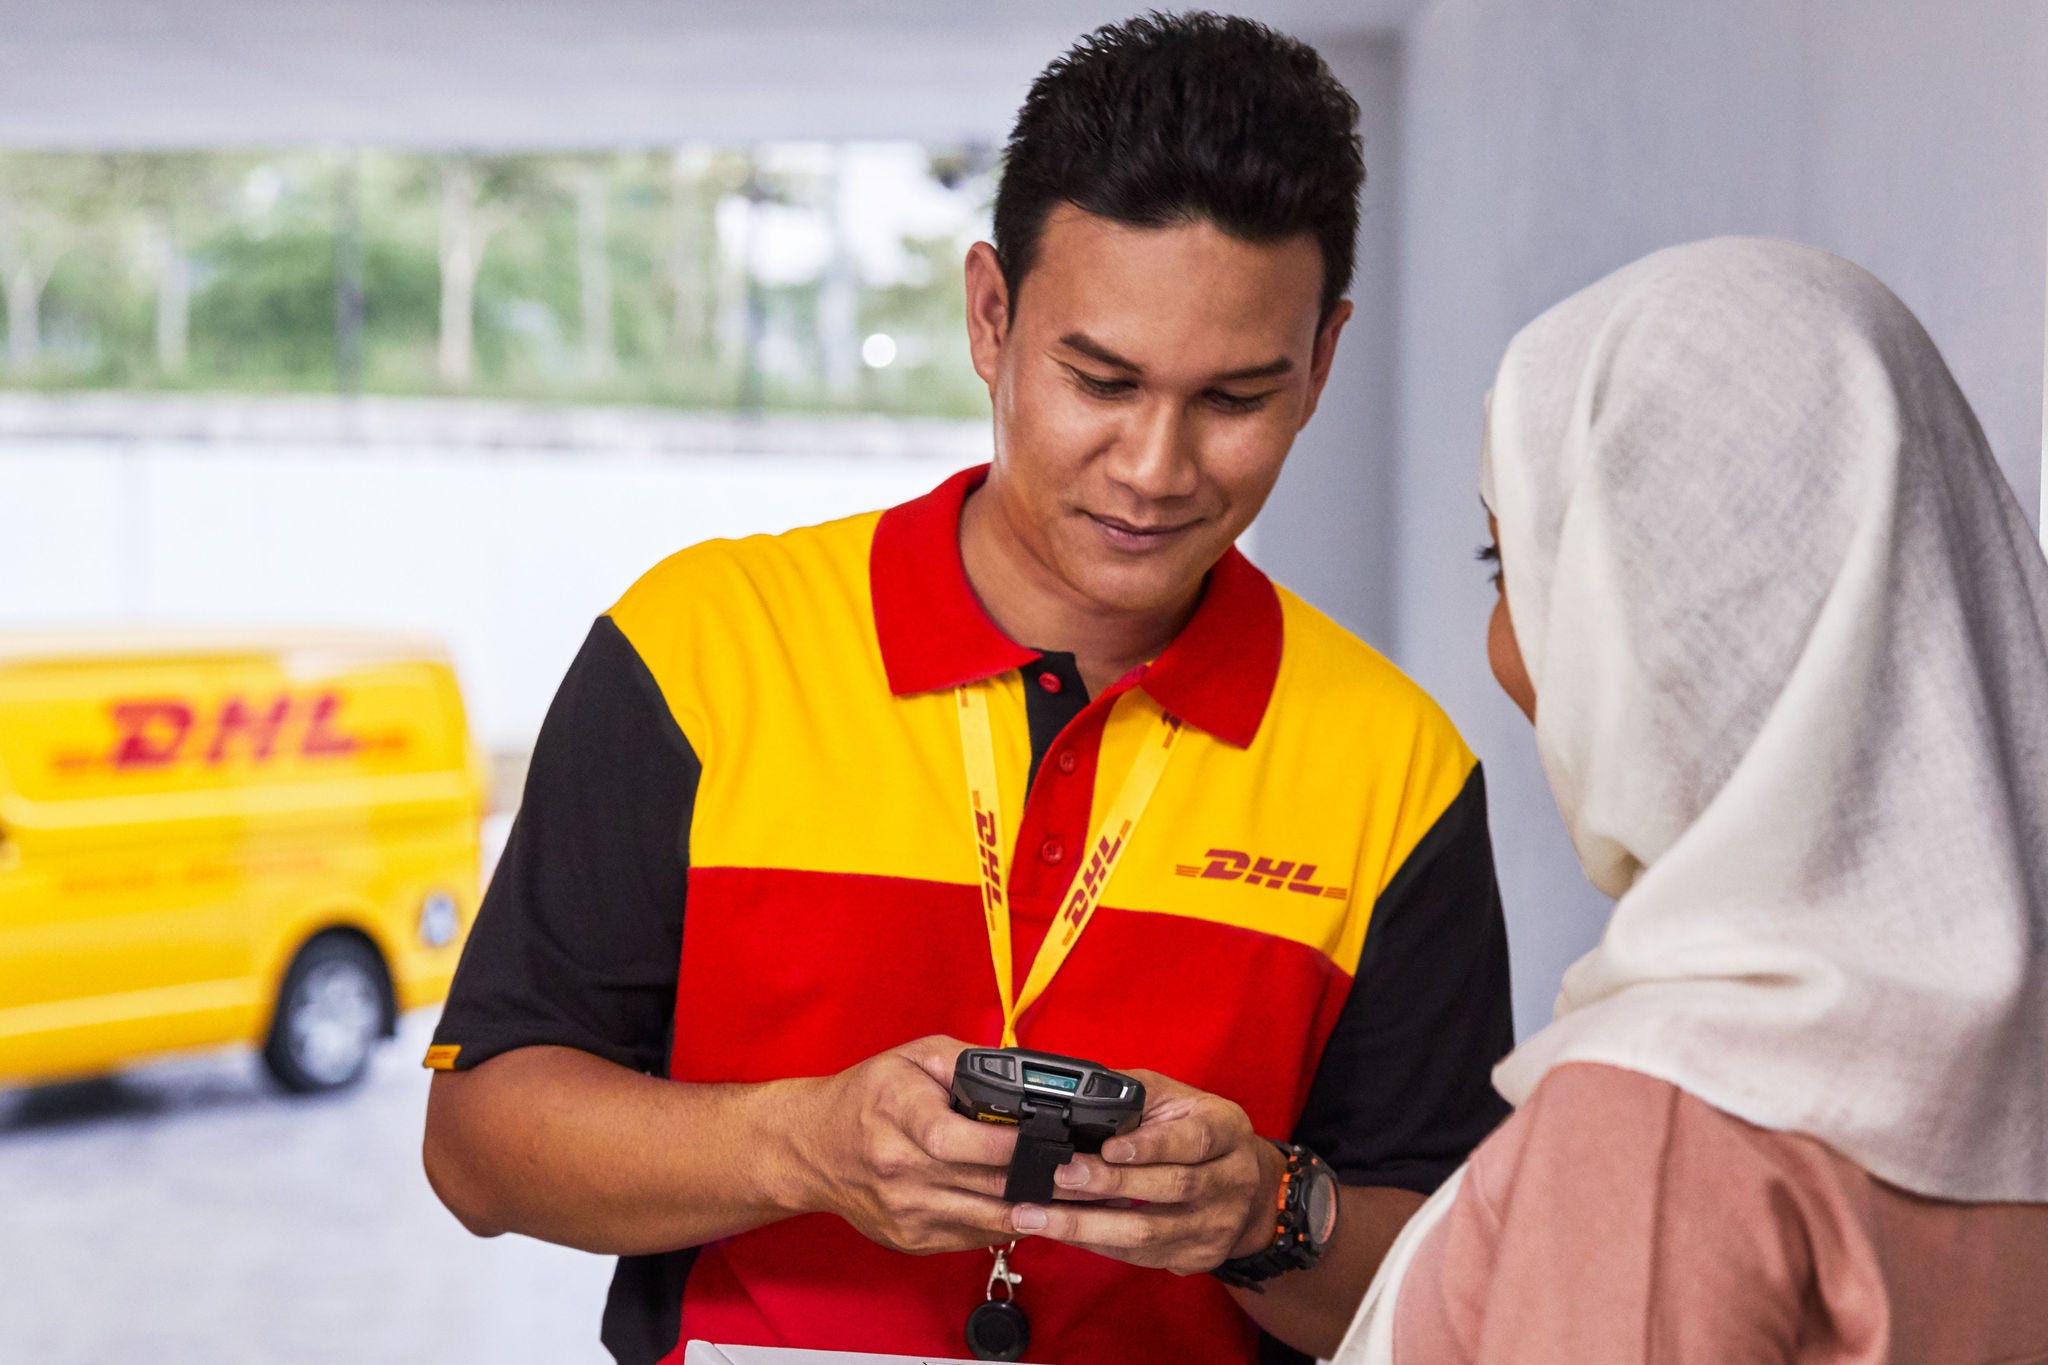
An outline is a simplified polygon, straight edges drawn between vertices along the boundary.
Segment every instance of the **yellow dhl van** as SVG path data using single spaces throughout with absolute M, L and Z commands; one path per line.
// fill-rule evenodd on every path
M 486 785 L 451 667 L 434 644 L 393 638 L 325 634 L 236 639 L 0 636 L 0 1084 L 90 1075 L 173 1050 L 241 1041 L 257 1043 L 274 1078 L 292 1091 L 328 1090 L 355 1081 L 399 1012 L 444 999 L 478 895 L 479 823 Z

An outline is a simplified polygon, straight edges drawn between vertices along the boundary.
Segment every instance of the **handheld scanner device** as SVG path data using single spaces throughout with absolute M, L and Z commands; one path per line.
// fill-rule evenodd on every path
M 1132 1131 L 1142 1121 L 1146 1094 L 1141 1082 L 1094 1062 L 1019 1048 L 965 1050 L 957 1057 L 950 1097 L 954 1111 L 983 1122 L 1018 1125 L 1020 1132 L 1004 1195 L 1009 1202 L 1047 1202 L 1053 1194 L 1053 1171 L 1077 1152 L 1098 1153 L 1106 1139 Z

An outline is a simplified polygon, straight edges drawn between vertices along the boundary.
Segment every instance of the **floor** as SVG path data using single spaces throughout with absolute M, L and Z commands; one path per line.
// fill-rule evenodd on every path
M 609 1361 L 596 1336 L 611 1261 L 519 1238 L 474 1239 L 439 1205 L 424 1179 L 418 1154 L 428 1075 L 418 1064 L 434 1019 L 429 1010 L 408 1017 L 360 1087 L 338 1097 L 289 1098 L 269 1087 L 252 1052 L 231 1051 L 160 1064 L 108 1080 L 0 1093 L 0 1362 L 76 1365 L 148 1360 L 173 1365 L 271 1365 L 275 1362 L 547 1362 L 562 1365 Z

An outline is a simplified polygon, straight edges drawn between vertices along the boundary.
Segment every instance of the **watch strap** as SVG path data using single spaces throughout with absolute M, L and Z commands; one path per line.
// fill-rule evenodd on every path
M 1288 1158 L 1276 1199 L 1274 1240 L 1270 1246 L 1250 1255 L 1227 1260 L 1210 1272 L 1227 1284 L 1262 1292 L 1262 1282 L 1289 1271 L 1312 1268 L 1319 1261 L 1322 1248 L 1312 1241 L 1308 1225 L 1307 1186 L 1323 1163 L 1307 1148 L 1277 1141 L 1273 1143 Z

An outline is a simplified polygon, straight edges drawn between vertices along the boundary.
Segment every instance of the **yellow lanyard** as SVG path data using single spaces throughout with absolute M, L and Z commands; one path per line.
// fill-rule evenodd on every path
M 986 693 L 992 682 L 956 688 L 967 785 L 978 855 L 985 920 L 1003 1015 L 1002 1047 L 1017 1046 L 1016 1023 L 1045 990 L 1090 922 L 1136 825 L 1157 786 L 1181 730 L 1181 721 L 1165 713 L 1140 751 L 1116 796 L 1088 841 L 1086 857 L 1057 916 L 1042 941 L 1021 992 L 1013 997 L 1011 925 L 1007 902 L 1006 844 Z

